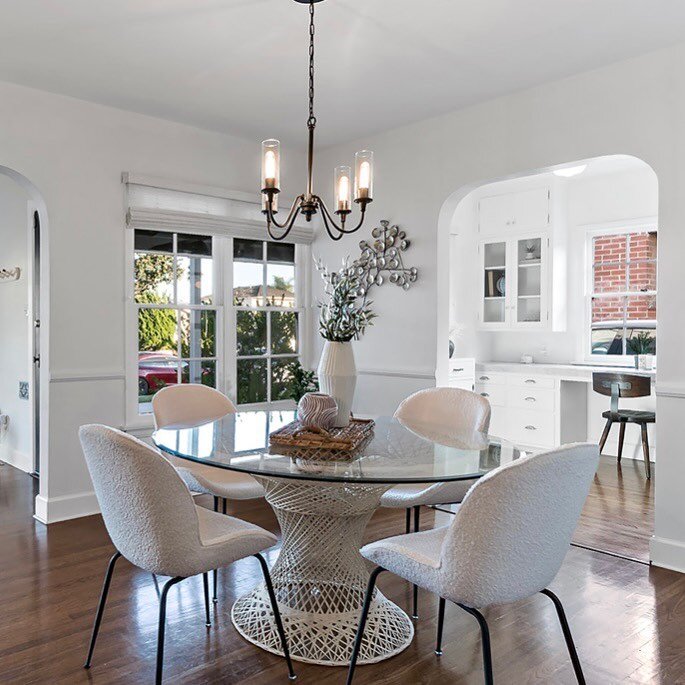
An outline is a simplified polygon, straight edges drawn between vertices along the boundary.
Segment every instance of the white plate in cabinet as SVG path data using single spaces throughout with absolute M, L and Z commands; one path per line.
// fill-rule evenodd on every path
M 507 403 L 507 386 L 487 383 L 476 383 L 476 392 L 487 399 L 492 406 L 506 407 Z
M 508 384 L 516 386 L 521 386 L 531 388 L 543 388 L 554 389 L 556 385 L 555 377 L 543 375 L 530 375 L 508 374 Z
M 510 374 L 502 373 L 497 373 L 481 372 L 476 374 L 476 384 L 486 384 L 507 385 L 507 376 Z
M 507 439 L 526 445 L 531 445 L 545 447 L 553 447 L 555 443 L 555 415 L 531 410 L 508 408 L 505 411 L 504 429 Z
M 509 387 L 507 390 L 507 406 L 514 408 L 534 410 L 546 413 L 553 414 L 555 410 L 555 401 L 556 393 L 554 389 L 531 387 Z

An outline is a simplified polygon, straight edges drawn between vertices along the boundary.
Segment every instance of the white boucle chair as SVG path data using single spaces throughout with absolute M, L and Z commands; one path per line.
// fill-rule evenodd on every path
M 450 600 L 475 617 L 481 627 L 485 681 L 489 685 L 494 682 L 487 621 L 477 608 L 518 601 L 540 592 L 549 597 L 555 605 L 578 682 L 585 683 L 584 677 L 561 602 L 547 587 L 557 574 L 567 551 L 599 461 L 599 451 L 596 445 L 576 444 L 521 459 L 496 469 L 483 477 L 469 491 L 450 525 L 428 531 L 400 535 L 375 542 L 362 548 L 361 554 L 376 565 L 368 585 L 347 681 L 350 685 L 363 638 L 366 619 L 378 575 L 387 570 L 438 595 L 440 599 L 436 654 L 440 655 L 445 605 L 445 600 Z
M 200 384 L 178 384 L 163 388 L 154 395 L 152 403 L 156 428 L 190 428 L 210 422 L 236 412 L 236 408 L 229 398 L 216 389 Z M 222 502 L 222 511 L 226 515 L 226 499 L 242 500 L 255 499 L 265 496 L 261 485 L 250 475 L 206 465 L 192 464 L 188 461 L 168 455 L 164 455 L 175 467 L 183 480 L 192 492 L 211 495 L 214 499 L 214 511 L 218 511 L 220 498 Z M 213 601 L 217 603 L 217 572 L 213 572 Z
M 278 540 L 272 533 L 255 525 L 196 506 L 188 489 L 171 464 L 152 448 L 131 436 L 103 425 L 87 425 L 80 428 L 79 435 L 86 461 L 107 530 L 116 550 L 109 562 L 96 615 L 85 667 L 90 667 L 94 649 L 116 561 L 122 556 L 138 567 L 153 574 L 172 577 L 164 584 L 160 599 L 157 651 L 156 684 L 161 683 L 162 675 L 167 592 L 175 584 L 189 577 L 202 574 L 204 583 L 206 622 L 210 626 L 207 572 L 249 556 L 256 556 L 262 569 L 291 679 L 295 678 L 267 564 L 260 552 L 274 545 Z
M 469 435 L 475 432 L 487 433 L 489 426 L 491 413 L 490 404 L 486 398 L 476 393 L 458 388 L 440 387 L 418 391 L 402 401 L 394 415 L 398 419 L 409 424 L 416 423 L 443 427 L 448 431 L 457 435 Z M 406 510 L 406 523 L 405 532 L 409 533 L 411 529 L 411 514 L 412 508 L 414 513 L 414 532 L 419 531 L 421 506 L 460 503 L 475 480 L 464 480 L 444 483 L 438 483 L 427 486 L 422 484 L 411 484 L 395 486 L 384 494 L 381 499 L 381 506 L 389 508 L 402 508 Z M 418 618 L 418 593 L 415 585 L 413 597 L 413 618 Z

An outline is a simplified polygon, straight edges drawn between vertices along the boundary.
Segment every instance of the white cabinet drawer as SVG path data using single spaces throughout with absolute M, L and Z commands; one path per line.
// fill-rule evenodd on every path
M 492 373 L 485 371 L 477 371 L 475 380 L 477 384 L 483 383 L 486 384 L 490 384 L 505 385 L 507 382 L 507 376 L 510 374 L 504 373 L 497 373 L 499 372 Z
M 508 384 L 514 386 L 521 386 L 529 388 L 544 388 L 553 389 L 555 386 L 555 378 L 549 375 L 523 374 L 508 374 Z
M 555 410 L 555 403 L 556 391 L 552 389 L 540 388 L 535 386 L 527 387 L 514 387 L 510 386 L 507 390 L 507 406 L 512 408 L 527 409 L 546 413 L 553 414 Z
M 474 391 L 474 384 L 473 379 L 462 379 L 450 377 L 448 381 L 448 387 L 462 389 L 470 391 Z
M 488 383 L 483 383 L 477 382 L 474 391 L 488 399 L 491 405 L 505 407 L 507 403 L 507 390 L 506 386 Z
M 473 379 L 475 372 L 475 362 L 473 358 L 467 358 L 463 359 L 450 359 L 449 364 L 449 376 L 450 380 L 455 379 Z
M 505 432 L 502 436 L 514 442 L 524 445 L 535 445 L 543 447 L 553 447 L 555 442 L 555 415 L 524 409 L 506 409 Z

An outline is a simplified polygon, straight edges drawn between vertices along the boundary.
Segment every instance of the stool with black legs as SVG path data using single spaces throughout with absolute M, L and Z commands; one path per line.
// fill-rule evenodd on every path
M 599 447 L 601 453 L 614 423 L 620 423 L 617 461 L 621 461 L 624 441 L 626 424 L 631 423 L 638 424 L 641 429 L 641 436 L 646 479 L 651 478 L 647 425 L 655 422 L 655 412 L 644 410 L 635 410 L 619 409 L 618 402 L 619 398 L 633 398 L 651 395 L 651 379 L 647 376 L 641 376 L 633 374 L 611 373 L 593 373 L 593 390 L 600 394 L 610 396 L 611 400 L 610 410 L 603 412 L 602 416 L 607 420 L 600 440 Z

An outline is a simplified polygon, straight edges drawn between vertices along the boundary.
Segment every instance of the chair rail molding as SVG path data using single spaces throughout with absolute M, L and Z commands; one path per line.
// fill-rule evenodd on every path
M 685 382 L 682 383 L 678 382 L 664 382 L 658 381 L 656 384 L 655 393 L 657 397 L 685 398 Z
M 125 372 L 118 370 L 106 370 L 102 371 L 96 370 L 63 370 L 50 373 L 50 383 L 57 383 L 82 382 L 97 381 L 104 381 L 125 380 Z
M 413 379 L 435 380 L 435 372 L 429 369 L 404 369 L 400 368 L 390 369 L 368 368 L 359 368 L 357 371 L 358 375 L 364 375 L 390 377 Z

